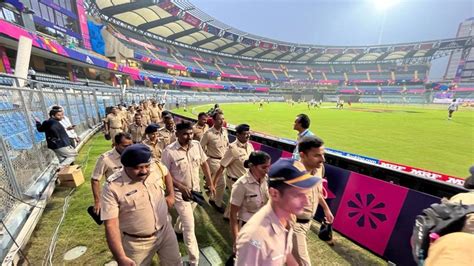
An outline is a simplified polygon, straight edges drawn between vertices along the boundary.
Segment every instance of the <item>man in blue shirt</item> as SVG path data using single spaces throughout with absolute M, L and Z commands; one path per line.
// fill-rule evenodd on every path
M 71 145 L 69 138 L 66 131 L 60 122 L 63 117 L 63 113 L 62 109 L 52 109 L 49 113 L 50 118 L 42 123 L 35 117 L 36 127 L 39 132 L 44 132 L 46 136 L 47 147 L 55 152 L 60 162 L 60 167 L 69 165 L 74 161 L 77 154 L 75 150 Z
M 310 121 L 309 117 L 305 114 L 300 114 L 296 116 L 296 117 L 293 128 L 294 130 L 298 131 L 297 140 L 297 141 L 293 154 L 292 158 L 298 160 L 300 159 L 298 148 L 298 145 L 301 139 L 306 136 L 314 136 L 314 135 L 309 129 L 310 125 Z

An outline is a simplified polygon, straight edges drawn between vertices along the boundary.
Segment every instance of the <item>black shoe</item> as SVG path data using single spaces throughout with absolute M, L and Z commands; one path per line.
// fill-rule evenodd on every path
M 222 207 L 217 206 L 214 200 L 209 200 L 209 204 L 218 212 L 222 214 L 225 212 L 225 206 L 220 206 Z
M 224 216 L 223 215 L 223 220 L 227 222 L 231 221 L 228 219 L 230 218 L 228 218 Z

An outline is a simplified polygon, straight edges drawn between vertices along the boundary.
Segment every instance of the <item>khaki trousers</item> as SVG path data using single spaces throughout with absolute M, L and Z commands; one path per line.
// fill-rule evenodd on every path
M 216 192 L 215 195 L 212 199 L 216 202 L 215 203 L 218 207 L 222 207 L 223 203 L 224 194 L 226 185 L 226 181 L 224 177 L 224 174 L 222 174 L 217 178 L 215 190 L 216 188 Z M 210 168 L 211 174 L 213 177 L 220 167 L 220 159 L 214 159 L 209 157 L 207 161 Z
M 306 223 L 295 223 L 294 227 L 293 240 L 293 248 L 292 253 L 296 260 L 300 266 L 310 266 L 311 263 L 307 248 L 307 234 L 309 231 L 311 226 L 311 222 Z
M 180 192 L 175 192 L 175 208 L 178 213 L 178 217 L 174 227 L 175 233 L 183 233 L 183 238 L 189 257 L 189 261 L 191 265 L 198 265 L 199 259 L 199 249 L 197 241 L 195 234 L 195 224 L 193 212 L 197 205 L 197 203 L 193 202 L 188 202 L 183 200 Z
M 126 255 L 136 263 L 136 265 L 150 265 L 155 254 L 159 256 L 160 265 L 173 266 L 182 265 L 181 256 L 179 252 L 179 247 L 175 232 L 174 232 L 170 221 L 168 220 L 160 231 L 154 236 L 147 238 L 138 238 L 126 235 L 123 235 L 122 240 L 123 247 Z

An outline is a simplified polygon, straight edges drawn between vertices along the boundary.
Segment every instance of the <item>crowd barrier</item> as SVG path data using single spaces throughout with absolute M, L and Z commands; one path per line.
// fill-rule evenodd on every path
M 357 157 L 332 150 L 327 148 L 325 169 L 325 176 L 327 180 L 327 202 L 335 217 L 333 228 L 343 235 L 367 249 L 391 262 L 401 265 L 416 265 L 411 252 L 410 239 L 416 215 L 433 203 L 440 201 L 440 197 L 450 197 L 455 194 L 467 191 L 461 186 L 433 179 L 419 177 L 412 174 L 382 165 L 377 165 L 375 161 L 361 160 Z M 295 142 L 258 133 L 252 135 L 251 142 L 255 149 L 267 152 L 271 157 L 273 162 L 282 157 L 291 157 Z M 187 120 L 195 123 L 195 119 L 175 114 L 177 120 Z M 324 215 L 319 208 L 315 220 L 322 221 Z M 230 126 L 229 132 L 233 135 L 235 133 Z M 232 135 L 230 139 L 235 139 Z

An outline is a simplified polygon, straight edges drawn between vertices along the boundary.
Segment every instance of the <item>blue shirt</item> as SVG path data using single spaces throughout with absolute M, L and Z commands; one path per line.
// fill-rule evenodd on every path
M 296 146 L 293 152 L 292 158 L 298 160 L 300 159 L 298 148 L 298 145 L 302 138 L 306 136 L 314 136 L 314 134 L 308 129 L 307 129 L 300 133 L 298 133 L 296 144 Z

